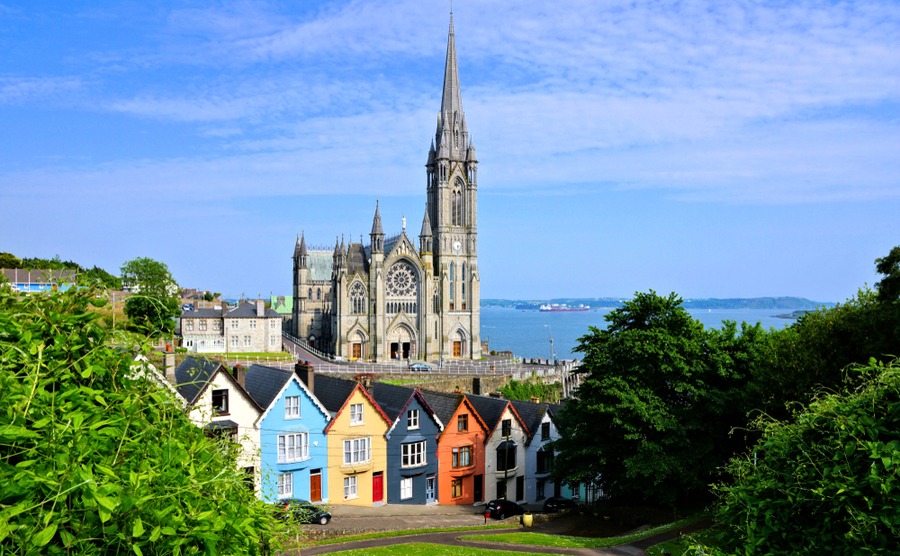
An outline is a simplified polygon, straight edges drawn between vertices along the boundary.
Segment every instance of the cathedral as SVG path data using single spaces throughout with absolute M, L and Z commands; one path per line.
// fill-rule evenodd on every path
M 368 244 L 337 241 L 333 250 L 308 250 L 304 233 L 297 240 L 293 256 L 293 301 L 291 332 L 318 350 L 344 359 L 374 362 L 399 361 L 436 361 L 481 359 L 480 322 L 480 287 L 477 258 L 477 160 L 475 148 L 468 132 L 459 85 L 453 21 L 451 13 L 441 104 L 435 137 L 430 146 L 426 166 L 427 200 L 417 244 L 407 233 L 405 219 L 400 234 L 385 238 L 377 201 Z

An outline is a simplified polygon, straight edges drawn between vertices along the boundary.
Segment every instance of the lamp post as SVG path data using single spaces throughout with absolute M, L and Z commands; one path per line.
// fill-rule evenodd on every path
M 549 329 L 549 335 L 550 353 L 551 359 L 555 366 L 557 361 L 555 351 L 554 353 L 553 343 L 552 328 L 550 324 L 543 325 Z

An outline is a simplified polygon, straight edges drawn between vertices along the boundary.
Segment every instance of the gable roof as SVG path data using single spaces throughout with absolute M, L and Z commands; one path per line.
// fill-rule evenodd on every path
M 327 433 L 335 421 L 335 417 L 343 410 L 353 393 L 358 389 L 368 400 L 388 426 L 393 423 L 367 390 L 358 382 L 317 374 L 314 380 L 314 394 L 331 415 L 332 419 L 326 427 L 325 432 Z
M 332 417 L 329 412 L 322 404 L 309 390 L 294 372 L 272 367 L 254 364 L 246 372 L 246 389 L 251 397 L 263 410 L 259 420 L 265 418 L 272 406 L 274 401 L 281 397 L 292 381 L 297 383 L 300 388 L 321 412 L 327 421 Z
M 512 403 L 506 399 L 483 396 L 467 395 L 468 398 L 484 420 L 490 432 L 494 431 L 507 407 L 524 428 L 527 436 L 531 434 L 528 426 Z
M 192 310 L 183 310 L 180 316 L 182 318 L 222 318 L 223 314 L 222 310 L 203 308 Z
M 233 309 L 229 310 L 224 316 L 228 318 L 281 318 L 278 312 L 270 308 L 264 310 L 264 314 L 260 317 L 257 313 L 257 308 L 255 303 L 243 302 Z
M 480 426 L 488 433 L 491 432 L 484 420 L 469 399 L 467 395 L 460 393 L 446 393 L 431 391 L 422 391 L 421 393 L 426 402 L 430 406 L 442 423 L 449 423 L 461 404 L 466 404 L 471 408 L 472 414 Z
M 439 430 L 443 430 L 444 424 L 417 389 L 377 382 L 372 384 L 370 392 L 375 401 L 382 409 L 391 421 L 391 427 L 385 434 L 389 434 L 404 415 L 413 400 L 417 400 L 426 413 L 437 425 Z
M 216 372 L 221 369 L 225 369 L 224 365 L 219 362 L 203 358 L 196 358 L 189 355 L 175 370 L 175 387 L 179 394 L 187 401 L 188 405 L 193 405 L 196 401 Z
M 525 401 L 520 401 L 512 400 L 511 403 L 520 416 L 522 421 L 527 428 L 527 443 L 530 443 L 537 431 L 540 430 L 544 415 L 549 412 L 549 404 L 545 403 Z

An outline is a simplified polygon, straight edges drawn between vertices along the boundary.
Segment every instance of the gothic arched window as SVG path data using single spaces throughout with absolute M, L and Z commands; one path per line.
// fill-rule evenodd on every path
M 350 296 L 351 314 L 364 314 L 367 304 L 365 287 L 359 282 L 355 282 L 351 287 L 349 292 Z
M 464 184 L 461 178 L 457 178 L 455 185 L 451 193 L 451 224 L 457 226 L 463 225 L 465 219 L 464 206 L 464 197 L 463 193 L 464 189 Z
M 466 264 L 464 261 L 462 264 L 461 281 L 460 279 L 461 294 L 462 310 L 466 310 L 466 287 L 467 281 L 466 268 Z
M 451 261 L 449 268 L 449 297 L 451 304 L 451 310 L 453 309 L 452 305 L 455 298 L 454 292 L 455 288 L 455 264 Z

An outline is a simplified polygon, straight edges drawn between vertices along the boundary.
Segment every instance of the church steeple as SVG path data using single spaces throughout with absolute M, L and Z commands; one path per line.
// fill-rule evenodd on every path
M 376 199 L 376 208 L 373 220 L 372 228 L 370 233 L 371 251 L 373 253 L 382 253 L 384 248 L 384 234 L 379 209 L 378 201 Z
M 448 158 L 456 160 L 465 159 L 465 154 L 468 144 L 468 133 L 462 103 L 458 71 L 453 18 L 451 12 L 441 106 L 436 133 L 436 148 L 439 158 Z

